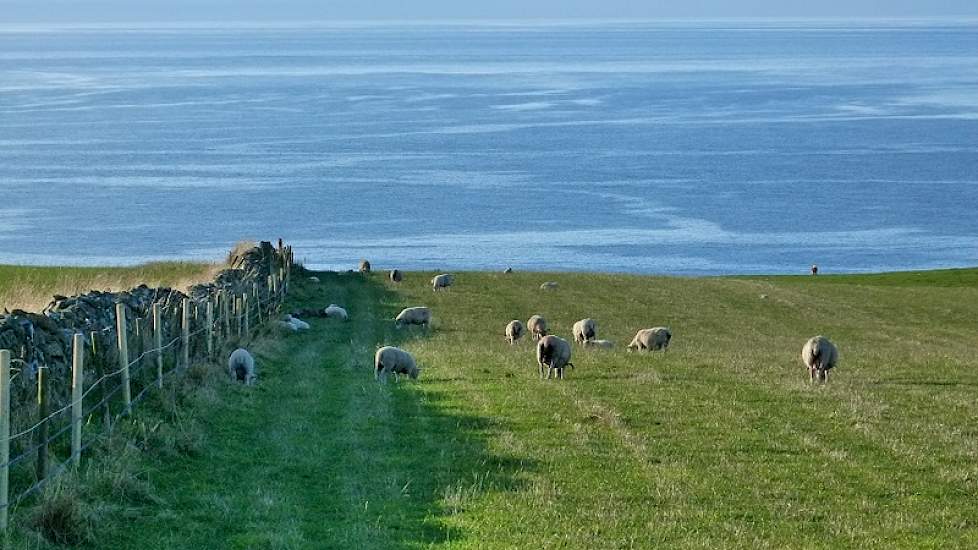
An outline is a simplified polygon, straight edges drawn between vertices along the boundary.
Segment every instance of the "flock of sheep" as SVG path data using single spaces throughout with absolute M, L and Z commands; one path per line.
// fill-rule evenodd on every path
M 549 379 L 555 374 L 557 379 L 563 379 L 565 367 L 575 368 L 571 361 L 572 347 L 568 341 L 555 335 L 549 334 L 547 320 L 539 315 L 532 315 L 524 325 L 519 319 L 511 320 L 504 329 L 505 340 L 514 346 L 528 331 L 536 342 L 536 359 L 540 377 Z M 814 336 L 805 343 L 802 350 L 802 360 L 809 372 L 811 382 L 827 382 L 829 370 L 836 366 L 839 354 L 836 346 L 823 336 Z M 420 369 L 416 360 L 408 351 L 392 346 L 383 346 L 376 351 L 374 359 L 375 378 L 386 381 L 389 375 L 406 375 L 413 379 L 418 379 Z M 639 329 L 626 349 L 652 352 L 658 350 L 667 351 L 672 339 L 672 333 L 668 327 Z M 614 342 L 597 338 L 597 324 L 594 319 L 584 318 L 573 324 L 572 331 L 574 342 L 582 347 L 611 349 Z M 245 349 L 237 349 L 230 355 L 228 368 L 231 378 L 250 384 L 255 380 L 254 360 Z M 427 307 L 416 306 L 403 309 L 394 319 L 395 328 L 413 325 L 429 328 L 433 312 Z M 308 330 L 310 326 L 293 315 L 286 315 L 278 322 L 282 328 L 293 331 Z M 455 276 L 445 273 L 431 278 L 431 284 L 434 291 L 444 290 L 453 285 Z M 331 303 L 318 316 L 348 320 L 346 309 Z M 388 272 L 389 279 L 396 284 L 404 280 L 401 270 L 393 269 Z M 360 272 L 369 273 L 371 268 L 369 261 L 361 260 L 359 267 Z M 556 282 L 548 281 L 541 285 L 541 290 L 555 290 L 558 286 Z M 504 273 L 512 273 L 511 268 Z

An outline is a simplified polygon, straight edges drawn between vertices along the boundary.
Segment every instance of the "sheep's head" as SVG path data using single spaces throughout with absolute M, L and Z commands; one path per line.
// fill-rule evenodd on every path
M 420 372 L 421 368 L 417 366 L 413 366 L 413 367 L 409 369 L 408 374 L 412 380 L 417 380 L 420 374 Z

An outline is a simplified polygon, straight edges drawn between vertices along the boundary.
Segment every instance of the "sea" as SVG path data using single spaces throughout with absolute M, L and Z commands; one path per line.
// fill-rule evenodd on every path
M 297 258 L 312 268 L 347 270 L 364 257 L 381 269 L 594 271 L 688 275 L 804 273 L 815 263 L 824 274 L 978 266 L 978 20 L 544 21 L 463 22 L 34 26 L 0 26 L 0 263 L 51 265 L 123 265 L 160 260 L 220 259 L 237 240 L 282 238 L 294 245 Z

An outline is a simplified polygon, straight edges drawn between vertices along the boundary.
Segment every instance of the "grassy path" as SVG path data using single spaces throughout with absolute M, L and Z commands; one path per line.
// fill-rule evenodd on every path
M 972 547 L 978 543 L 978 451 L 974 427 L 978 421 L 978 364 L 973 313 L 978 297 L 971 271 L 920 277 L 681 279 L 571 274 L 550 276 L 561 283 L 558 292 L 539 292 L 540 275 L 460 274 L 456 289 L 433 294 L 425 285 L 427 274 L 412 274 L 395 292 L 379 275 L 323 274 L 321 285 L 298 285 L 290 300 L 305 305 L 345 304 L 353 316 L 349 323 L 318 319 L 309 333 L 288 337 L 258 351 L 262 373 L 258 387 L 220 386 L 220 401 L 203 411 L 210 437 L 201 456 L 162 460 L 149 468 L 163 505 L 136 507 L 123 522 L 99 530 L 99 548 L 317 549 L 322 548 L 817 548 Z M 574 349 L 576 367 L 563 382 L 536 380 L 531 342 L 505 345 L 500 330 L 510 318 L 526 319 L 532 312 L 546 315 L 556 333 L 568 336 L 571 323 L 584 315 L 597 317 L 600 335 L 624 345 L 637 327 L 668 323 L 677 336 L 667 356 Z M 842 365 L 829 386 L 810 387 L 797 355 L 804 338 L 825 331 L 842 347 Z M 403 345 L 417 355 L 424 369 L 420 383 L 376 384 L 369 365 L 378 343 Z M 388 320 L 405 305 L 430 305 L 436 313 L 433 331 L 394 330 Z

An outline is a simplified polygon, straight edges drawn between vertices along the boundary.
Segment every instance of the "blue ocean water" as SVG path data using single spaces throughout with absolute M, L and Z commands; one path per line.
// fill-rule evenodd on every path
M 362 256 L 379 266 L 443 269 L 599 270 L 650 273 L 802 273 L 815 262 L 827 273 L 976 265 L 978 255 L 978 23 L 943 21 L 770 21 L 549 24 L 389 24 L 210 28 L 0 28 L 0 263 L 117 264 L 159 259 L 217 258 L 237 239 L 283 237 L 295 244 L 299 257 L 314 267 L 348 269 Z

